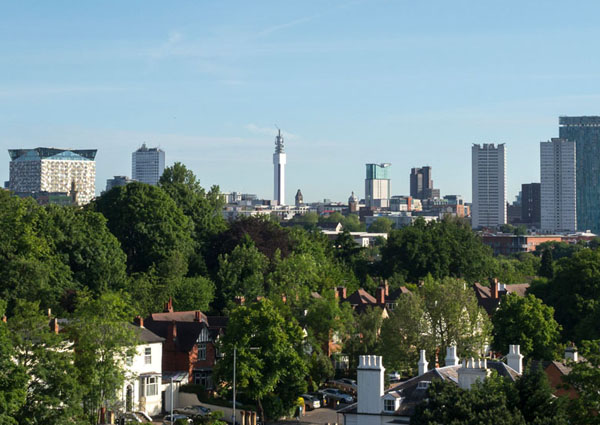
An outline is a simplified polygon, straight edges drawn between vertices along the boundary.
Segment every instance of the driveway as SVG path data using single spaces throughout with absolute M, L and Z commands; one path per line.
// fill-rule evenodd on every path
M 343 424 L 343 415 L 336 412 L 336 410 L 329 408 L 320 408 L 311 411 L 307 411 L 305 415 L 298 421 L 295 419 L 289 419 L 276 422 L 277 425 L 292 424 L 313 425 L 338 424 Z M 345 404 L 340 404 L 338 410 L 346 406 Z

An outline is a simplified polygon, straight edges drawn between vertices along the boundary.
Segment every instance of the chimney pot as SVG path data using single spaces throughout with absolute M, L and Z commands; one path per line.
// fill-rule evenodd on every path
M 172 297 L 169 297 L 169 299 L 167 303 L 165 305 L 164 312 L 173 312 L 174 310 L 173 311 Z
M 144 328 L 144 321 L 142 317 L 140 316 L 136 316 L 134 319 L 134 324 L 141 328 Z
M 422 375 L 427 372 L 428 368 L 428 363 L 426 359 L 426 351 L 424 350 L 420 350 L 420 358 L 418 364 L 418 372 L 419 376 Z

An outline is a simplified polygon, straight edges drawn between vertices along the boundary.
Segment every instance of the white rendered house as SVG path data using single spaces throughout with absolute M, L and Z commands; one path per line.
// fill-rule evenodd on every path
M 140 342 L 136 347 L 136 353 L 133 357 L 126 360 L 126 379 L 121 394 L 121 398 L 124 410 L 128 412 L 137 411 L 142 411 L 151 416 L 160 414 L 162 410 L 161 383 L 162 373 L 162 347 L 164 339 L 143 327 L 143 320 L 137 318 L 135 330 L 138 335 Z

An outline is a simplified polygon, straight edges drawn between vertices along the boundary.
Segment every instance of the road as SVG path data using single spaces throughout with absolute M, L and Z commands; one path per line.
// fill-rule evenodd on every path
M 276 425 L 287 425 L 291 424 L 314 425 L 337 424 L 343 424 L 343 415 L 336 412 L 336 410 L 329 408 L 320 408 L 307 412 L 300 420 L 292 419 L 284 420 L 273 423 Z M 346 406 L 345 404 L 340 404 L 338 410 Z

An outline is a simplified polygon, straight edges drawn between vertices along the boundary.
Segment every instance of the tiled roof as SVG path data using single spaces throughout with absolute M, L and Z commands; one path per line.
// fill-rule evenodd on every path
M 196 314 L 199 313 L 201 321 L 208 322 L 205 314 L 199 311 L 182 311 L 180 312 L 170 312 L 152 313 L 150 318 L 154 321 L 162 321 L 173 322 L 171 321 L 180 322 L 192 322 L 196 321 Z
M 165 339 L 157 335 L 153 332 L 145 327 L 141 327 L 131 324 L 130 325 L 134 330 L 140 341 L 148 344 L 153 343 L 163 342 Z
M 386 297 L 386 302 L 395 301 L 403 294 L 407 294 L 412 292 L 405 287 L 406 286 L 401 286 L 401 287 L 397 289 L 392 292 L 387 296 Z
M 361 288 L 346 298 L 346 301 L 353 305 L 364 305 L 368 304 L 377 305 L 377 302 L 375 298 L 363 289 Z

